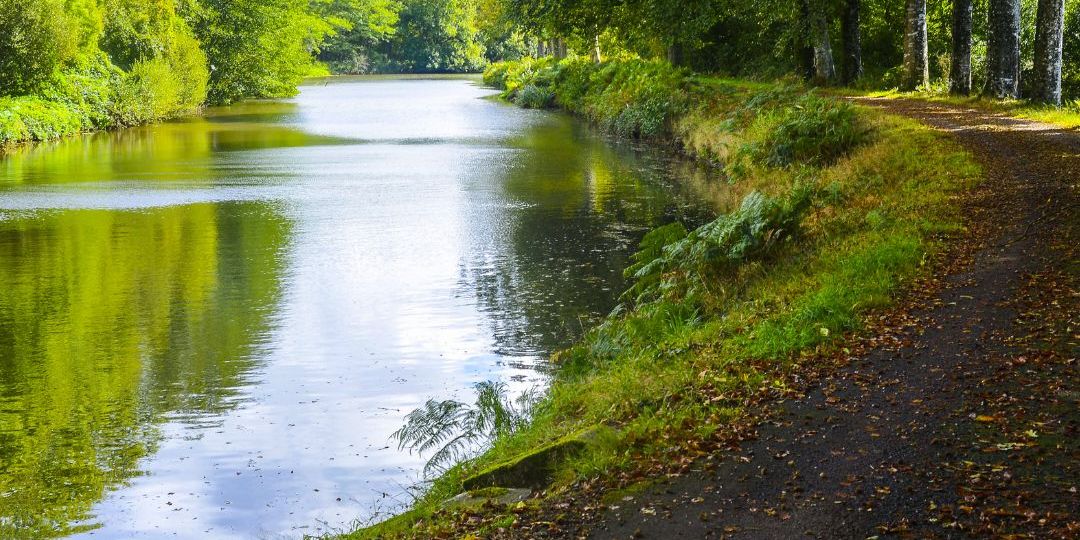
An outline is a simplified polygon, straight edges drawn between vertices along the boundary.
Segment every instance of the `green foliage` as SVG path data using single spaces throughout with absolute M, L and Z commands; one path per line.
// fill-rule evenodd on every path
M 111 63 L 105 54 L 99 50 L 81 54 L 62 72 L 58 73 L 46 83 L 40 93 L 41 97 L 66 106 L 78 114 L 85 129 L 103 129 L 113 126 L 115 108 L 113 102 L 116 91 L 124 76 L 124 72 Z
M 633 257 L 634 263 L 625 272 L 626 277 L 634 283 L 623 295 L 623 300 L 637 305 L 663 300 L 696 300 L 721 288 L 736 277 L 740 267 L 748 262 L 768 258 L 780 245 L 798 235 L 801 220 L 809 208 L 812 199 L 810 189 L 796 188 L 783 199 L 767 197 L 758 192 L 752 192 L 744 198 L 738 209 L 688 233 L 679 224 L 658 229 L 645 237 L 638 252 Z
M 326 62 L 334 73 L 357 74 L 367 73 L 376 67 L 376 62 L 385 62 L 385 59 L 378 60 L 374 57 L 382 55 L 378 51 L 378 47 L 388 42 L 396 32 L 401 4 L 395 0 L 330 0 L 319 5 L 321 14 L 335 21 L 339 27 L 320 47 L 318 55 L 319 61 Z
M 504 96 L 521 104 L 520 94 L 529 89 L 530 96 L 523 102 L 531 104 L 550 102 L 537 99 L 551 95 L 558 105 L 584 116 L 612 132 L 631 137 L 656 137 L 669 133 L 674 117 L 685 111 L 691 82 L 687 71 L 673 67 L 667 62 L 635 60 L 613 61 L 598 65 L 579 59 L 556 61 L 550 58 L 538 59 L 525 58 L 519 61 L 494 63 L 485 71 L 484 79 L 486 83 L 504 90 Z
M 774 109 L 758 115 L 750 129 L 753 136 L 740 147 L 729 166 L 729 171 L 737 171 L 746 159 L 754 165 L 770 167 L 786 167 L 794 165 L 829 165 L 866 141 L 869 134 L 867 129 L 860 121 L 852 105 L 848 102 L 820 97 L 812 94 L 805 94 L 779 110 Z
M 295 94 L 297 85 L 315 67 L 312 52 L 321 39 L 333 31 L 333 25 L 324 18 L 311 11 L 308 0 L 203 0 L 192 26 L 206 53 L 211 69 L 208 96 L 211 103 L 229 103 L 245 97 L 283 97 Z
M 541 109 L 551 107 L 554 103 L 555 96 L 553 91 L 549 88 L 538 86 L 534 84 L 528 84 L 517 92 L 514 100 L 516 104 L 524 108 Z
M 425 467 L 425 476 L 435 472 L 441 472 L 471 456 L 495 439 L 512 435 L 527 424 L 535 398 L 532 393 L 526 392 L 513 401 L 508 398 L 506 384 L 499 382 L 488 381 L 475 384 L 476 398 L 472 405 L 453 400 L 440 401 L 428 400 L 424 406 L 408 414 L 404 426 L 392 434 L 392 438 L 398 441 L 399 449 L 424 453 L 434 450 Z
M 59 0 L 0 0 L 0 95 L 23 95 L 37 91 L 75 52 L 77 42 L 71 24 Z
M 475 5 L 468 0 L 404 0 L 399 15 L 399 22 L 391 44 L 392 55 L 388 58 L 387 69 L 404 72 L 474 72 L 483 68 L 485 61 L 483 48 L 477 40 L 478 30 L 475 24 Z
M 83 125 L 79 114 L 68 106 L 58 103 L 31 96 L 22 96 L 18 97 L 0 97 L 0 146 L 21 141 L 42 141 L 75 133 L 81 130 Z

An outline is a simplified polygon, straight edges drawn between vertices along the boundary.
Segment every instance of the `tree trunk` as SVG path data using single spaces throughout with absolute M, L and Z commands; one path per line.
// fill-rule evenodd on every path
M 987 65 L 987 77 L 985 93 L 999 99 L 1019 97 L 1020 79 L 1020 0 L 989 0 L 988 20 Z
M 972 11 L 972 0 L 953 0 L 952 23 L 952 43 L 950 77 L 950 90 L 952 94 L 965 96 L 970 94 L 972 84 L 971 73 Z
M 835 78 L 836 73 L 829 34 L 828 20 L 820 5 L 812 17 L 811 25 L 812 39 L 814 54 L 814 83 L 820 85 L 826 85 Z
M 812 45 L 811 31 L 810 24 L 811 12 L 809 0 L 801 0 L 800 5 L 800 20 L 796 23 L 803 31 L 796 34 L 801 34 L 801 38 L 797 38 L 795 44 L 798 55 L 799 67 L 801 74 L 805 81 L 812 81 L 815 75 L 814 62 L 814 49 Z
M 860 20 L 861 0 L 846 0 L 841 20 L 841 29 L 843 40 L 843 83 L 849 85 L 861 78 L 863 71 L 861 53 L 861 43 Z
M 1034 65 L 1034 82 L 1032 99 L 1056 106 L 1061 105 L 1061 87 L 1064 15 L 1064 0 L 1039 0 L 1036 27 Z
M 601 55 L 601 51 L 599 35 L 597 34 L 594 38 L 593 61 L 598 64 L 601 63 L 602 56 Z
M 667 56 L 668 61 L 674 66 L 682 66 L 684 62 L 684 51 L 683 46 L 679 43 L 673 43 L 668 47 Z
M 907 0 L 906 7 L 906 22 L 905 29 L 903 75 L 901 86 L 901 90 L 910 91 L 929 84 L 929 70 L 926 13 L 926 0 Z

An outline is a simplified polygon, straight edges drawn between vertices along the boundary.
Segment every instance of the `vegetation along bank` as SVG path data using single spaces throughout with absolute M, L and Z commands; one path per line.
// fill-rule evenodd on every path
M 626 274 L 632 284 L 613 313 L 578 344 L 553 356 L 558 373 L 546 394 L 510 401 L 499 383 L 478 385 L 476 404 L 432 401 L 411 415 L 397 437 L 403 446 L 430 455 L 434 480 L 406 514 L 346 536 L 362 538 L 488 535 L 521 526 L 525 513 L 572 495 L 585 482 L 598 482 L 617 498 L 646 478 L 686 466 L 705 449 L 731 442 L 759 411 L 761 400 L 785 395 L 822 363 L 817 359 L 841 348 L 845 334 L 861 330 L 866 314 L 888 305 L 899 289 L 927 272 L 928 262 L 962 228 L 957 194 L 977 181 L 979 168 L 949 140 L 911 121 L 884 115 L 792 85 L 755 83 L 695 76 L 666 62 L 635 60 L 604 62 L 544 59 L 494 64 L 485 74 L 485 81 L 504 90 L 504 97 L 524 107 L 562 107 L 614 133 L 676 143 L 693 156 L 723 164 L 729 180 L 722 205 L 727 209 L 718 219 L 690 232 L 677 223 L 654 230 L 645 237 Z M 490 500 L 501 501 L 478 512 L 468 506 Z M 478 444 L 489 449 L 478 455 L 470 452 Z

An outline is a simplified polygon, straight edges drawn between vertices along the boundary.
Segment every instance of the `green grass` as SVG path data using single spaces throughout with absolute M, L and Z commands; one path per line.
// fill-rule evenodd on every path
M 1080 99 L 1059 107 L 1037 104 L 1022 100 L 1001 100 L 985 98 L 980 96 L 968 97 L 950 95 L 946 93 L 921 91 L 913 92 L 901 92 L 896 89 L 870 92 L 847 89 L 839 89 L 839 93 L 862 95 L 867 97 L 906 98 L 917 99 L 960 107 L 966 107 L 1046 123 L 1068 129 L 1080 129 Z
M 460 527 L 453 512 L 440 509 L 441 501 L 461 491 L 461 480 L 469 474 L 600 423 L 617 427 L 608 438 L 564 464 L 547 496 L 558 499 L 574 481 L 641 469 L 648 461 L 680 459 L 689 449 L 755 413 L 745 407 L 746 398 L 768 388 L 783 388 L 791 371 L 843 346 L 846 335 L 859 332 L 867 315 L 891 303 L 904 285 L 927 271 L 926 260 L 944 247 L 945 239 L 962 231 L 958 195 L 979 179 L 979 168 L 952 141 L 916 123 L 856 106 L 836 115 L 843 105 L 789 86 L 714 79 L 687 79 L 672 87 L 670 78 L 659 87 L 677 89 L 680 106 L 665 113 L 662 135 L 678 141 L 688 153 L 709 159 L 730 158 L 748 145 L 760 145 L 762 152 L 746 155 L 742 172 L 727 186 L 730 214 L 720 217 L 745 232 L 721 237 L 670 230 L 656 233 L 636 261 L 646 263 L 681 248 L 704 250 L 698 263 L 690 265 L 678 256 L 667 262 L 650 286 L 668 282 L 645 297 L 632 299 L 576 345 L 554 356 L 561 367 L 547 395 L 535 408 L 530 425 L 508 437 L 500 438 L 481 457 L 455 467 L 434 482 L 406 514 L 344 536 L 351 538 L 434 537 L 444 533 L 484 535 L 483 528 Z M 600 126 L 619 131 L 613 122 L 587 114 L 582 102 L 606 111 L 601 100 L 655 99 L 654 90 L 628 89 L 625 77 L 619 93 L 593 86 L 598 68 L 584 76 L 576 66 L 561 74 L 543 73 L 544 66 L 527 76 L 529 85 L 547 76 L 558 104 L 567 103 Z M 807 134 L 779 127 L 797 121 L 811 99 L 824 128 L 860 133 L 835 149 L 810 147 L 807 159 L 779 161 L 768 158 L 779 136 L 802 142 Z M 776 222 L 768 211 L 738 217 L 748 196 L 783 202 L 797 197 L 808 193 L 809 207 Z M 502 66 L 488 79 L 514 82 L 512 72 L 524 72 L 521 66 Z M 752 239 L 762 231 L 780 231 L 769 246 Z M 559 92 L 559 87 L 578 88 L 575 98 Z M 498 523 L 512 522 L 508 511 Z M 594 80 L 581 92 L 581 80 Z

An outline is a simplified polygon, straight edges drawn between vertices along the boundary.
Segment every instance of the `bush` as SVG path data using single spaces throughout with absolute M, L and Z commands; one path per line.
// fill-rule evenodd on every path
M 97 52 L 78 56 L 69 68 L 54 75 L 40 93 L 42 98 L 65 105 L 80 116 L 83 126 L 101 129 L 113 126 L 112 107 L 116 86 L 124 75 L 122 71 L 111 63 L 104 53 Z
M 79 132 L 84 127 L 80 114 L 64 104 L 48 101 L 37 97 L 22 96 L 20 97 L 0 97 L 0 146 L 23 141 L 42 141 Z
M 784 168 L 792 166 L 827 166 L 848 153 L 868 139 L 869 130 L 860 120 L 853 106 L 846 102 L 817 96 L 811 93 L 799 96 L 785 106 L 775 109 L 768 109 L 753 120 L 747 128 L 744 140 L 727 164 L 728 173 L 735 177 L 742 176 L 748 167 L 761 167 Z
M 811 189 L 799 187 L 783 198 L 770 198 L 753 191 L 743 199 L 738 209 L 688 233 L 680 224 L 674 224 L 654 230 L 643 239 L 640 250 L 633 257 L 634 263 L 625 270 L 625 277 L 635 282 L 623 295 L 623 300 L 638 305 L 655 301 L 699 297 L 706 283 L 714 283 L 721 287 L 735 276 L 739 267 L 747 262 L 765 258 L 784 242 L 797 235 L 802 219 L 812 202 Z
M 528 84 L 517 92 L 514 102 L 518 105 L 524 108 L 535 109 L 541 109 L 551 107 L 554 103 L 554 93 L 550 88 L 538 86 L 534 84 Z
M 685 110 L 689 91 L 689 73 L 665 62 L 637 60 L 613 61 L 598 65 L 583 59 L 568 59 L 559 61 L 549 58 L 494 63 L 484 73 L 484 83 L 503 90 L 504 97 L 524 106 L 536 108 L 554 103 L 573 112 L 581 114 L 604 128 L 625 136 L 640 137 L 654 137 L 669 133 L 673 118 Z M 521 98 L 526 91 L 530 95 Z

